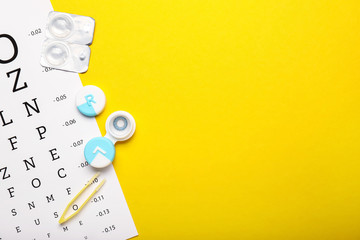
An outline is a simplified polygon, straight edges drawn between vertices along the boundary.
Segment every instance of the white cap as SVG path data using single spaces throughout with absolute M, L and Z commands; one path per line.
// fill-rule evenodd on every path
M 104 92 L 99 88 L 95 86 L 89 85 L 84 87 L 77 93 L 76 100 L 76 105 L 79 111 L 84 115 L 89 117 L 93 117 L 99 115 L 103 110 L 105 106 L 106 102 L 106 98 Z

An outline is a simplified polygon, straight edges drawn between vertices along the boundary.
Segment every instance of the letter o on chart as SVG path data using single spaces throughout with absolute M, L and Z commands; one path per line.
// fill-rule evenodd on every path
M 78 209 L 78 205 L 74 204 L 72 207 L 74 211 L 77 211 Z
M 7 34 L 0 34 L 0 38 L 7 38 L 11 43 L 13 47 L 13 53 L 12 57 L 6 60 L 0 58 L 0 64 L 6 64 L 11 62 L 16 59 L 16 58 L 18 54 L 18 49 L 15 39 L 11 36 Z
M 31 183 L 33 184 L 31 185 L 35 188 L 39 188 L 41 186 L 41 182 L 40 179 L 36 178 L 34 178 Z

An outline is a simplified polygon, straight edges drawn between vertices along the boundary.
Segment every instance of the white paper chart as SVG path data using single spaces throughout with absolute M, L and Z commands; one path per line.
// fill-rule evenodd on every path
M 81 115 L 75 107 L 75 94 L 82 86 L 79 75 L 41 67 L 39 63 L 41 49 L 48 12 L 53 10 L 49 0 L 14 0 L 1 2 L 0 11 L 0 186 L 0 240 L 40 240 L 44 239 L 61 240 L 65 239 L 78 240 L 128 239 L 137 235 L 136 229 L 112 165 L 100 173 L 102 178 L 106 178 L 106 183 L 77 216 L 62 225 L 58 223 L 60 217 L 66 206 L 96 171 L 85 162 L 83 151 L 86 142 L 92 138 L 100 135 L 96 121 Z

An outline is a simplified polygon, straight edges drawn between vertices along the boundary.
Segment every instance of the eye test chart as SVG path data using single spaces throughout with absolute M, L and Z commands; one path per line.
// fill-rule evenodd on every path
M 86 163 L 83 152 L 86 142 L 93 138 L 101 135 L 95 119 L 86 117 L 80 114 L 75 105 L 75 94 L 83 87 L 78 74 L 60 71 L 42 67 L 39 63 L 42 43 L 45 38 L 45 27 L 48 14 L 52 7 L 49 0 L 15 0 L 3 2 L 0 11 L 0 158 L 0 240 L 39 240 L 46 239 L 61 240 L 65 239 L 78 240 L 84 239 L 105 240 L 130 239 L 138 234 L 115 172 L 112 166 L 102 170 L 100 176 L 106 180 L 104 186 L 98 191 L 78 214 L 63 224 L 59 224 L 59 220 L 67 205 L 97 171 Z M 79 206 L 73 205 L 74 211 Z

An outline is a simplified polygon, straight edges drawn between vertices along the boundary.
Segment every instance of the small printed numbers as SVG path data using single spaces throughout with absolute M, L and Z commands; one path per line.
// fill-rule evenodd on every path
M 65 126 L 67 126 L 65 127 L 70 126 L 76 124 L 76 120 L 74 119 L 72 119 L 67 121 L 62 125 Z
M 34 36 L 39 34 L 42 33 L 41 28 L 37 28 L 39 29 L 36 29 L 32 31 L 27 35 L 31 36 Z
M 59 96 L 54 99 L 54 102 L 59 102 L 65 100 L 67 98 L 66 94 L 63 94 Z
M 81 168 L 79 167 L 83 168 L 89 166 L 89 164 L 86 160 L 86 162 L 83 162 L 77 167 Z
M 54 68 L 46 67 L 45 66 L 43 72 L 48 72 L 54 70 Z
M 100 195 L 96 197 L 91 201 L 93 202 L 97 203 L 95 202 L 99 202 L 103 200 L 104 200 L 104 196 L 102 195 Z
M 77 147 L 82 145 L 83 144 L 83 140 L 82 139 L 78 141 L 72 143 L 71 147 Z
M 110 210 L 108 209 L 106 209 L 101 211 L 95 216 L 100 217 L 110 214 Z
M 116 230 L 115 225 L 110 225 L 112 226 L 106 227 L 103 231 L 103 233 L 108 233 L 115 230 L 115 228 Z

